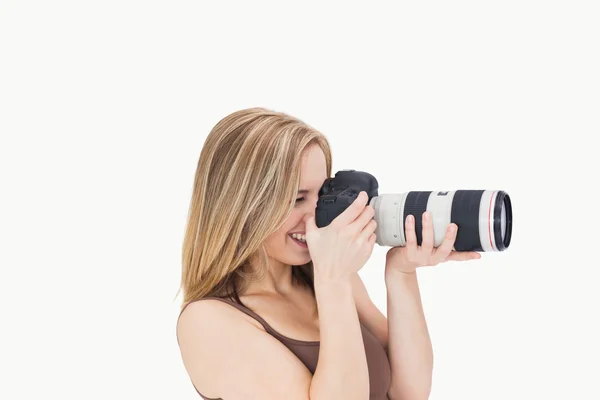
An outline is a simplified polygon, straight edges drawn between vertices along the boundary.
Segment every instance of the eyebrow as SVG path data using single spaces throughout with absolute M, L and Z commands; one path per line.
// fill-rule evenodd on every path
M 298 189 L 298 194 L 304 194 L 309 193 L 309 190 L 305 189 L 300 189 L 299 191 Z

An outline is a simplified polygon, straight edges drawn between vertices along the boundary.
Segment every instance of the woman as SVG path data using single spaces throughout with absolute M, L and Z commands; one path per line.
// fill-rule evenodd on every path
M 371 255 L 376 239 L 374 213 L 364 192 L 327 227 L 317 228 L 314 218 L 319 189 L 332 172 L 332 158 L 328 141 L 321 133 L 299 120 L 283 113 L 260 108 L 236 111 L 219 121 L 207 137 L 198 162 L 183 249 L 182 288 L 185 296 L 177 324 L 177 336 L 183 362 L 195 388 L 204 399 L 362 399 L 428 398 L 431 383 L 432 352 L 418 292 L 415 270 L 420 265 L 435 265 L 442 261 L 474 258 L 477 253 L 457 253 L 451 250 L 456 233 L 450 231 L 439 249 L 432 249 L 433 236 L 431 222 L 424 220 L 423 243 L 417 248 L 413 225 L 407 225 L 407 247 L 389 249 L 386 264 L 386 284 L 388 288 L 388 320 L 371 301 L 358 273 Z

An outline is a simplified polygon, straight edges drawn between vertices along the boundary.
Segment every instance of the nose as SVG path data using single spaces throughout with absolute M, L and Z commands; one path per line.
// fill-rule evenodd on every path
M 316 215 L 317 199 L 314 203 L 310 203 L 309 207 L 308 205 L 307 208 L 308 210 L 306 211 L 305 216 L 307 218 L 313 216 L 311 217 L 315 217 Z

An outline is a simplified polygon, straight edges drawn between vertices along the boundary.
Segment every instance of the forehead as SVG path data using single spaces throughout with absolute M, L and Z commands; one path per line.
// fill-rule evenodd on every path
M 324 153 L 318 145 L 312 145 L 304 150 L 302 157 L 301 171 L 300 175 L 300 190 L 311 190 L 313 189 L 318 190 L 327 178 L 326 161 Z

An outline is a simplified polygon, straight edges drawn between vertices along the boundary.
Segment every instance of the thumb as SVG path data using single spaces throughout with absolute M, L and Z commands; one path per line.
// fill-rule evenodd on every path
M 305 224 L 305 231 L 308 232 L 306 233 L 311 232 L 318 228 L 316 225 L 314 218 L 314 217 L 309 215 L 304 217 L 303 220 Z

